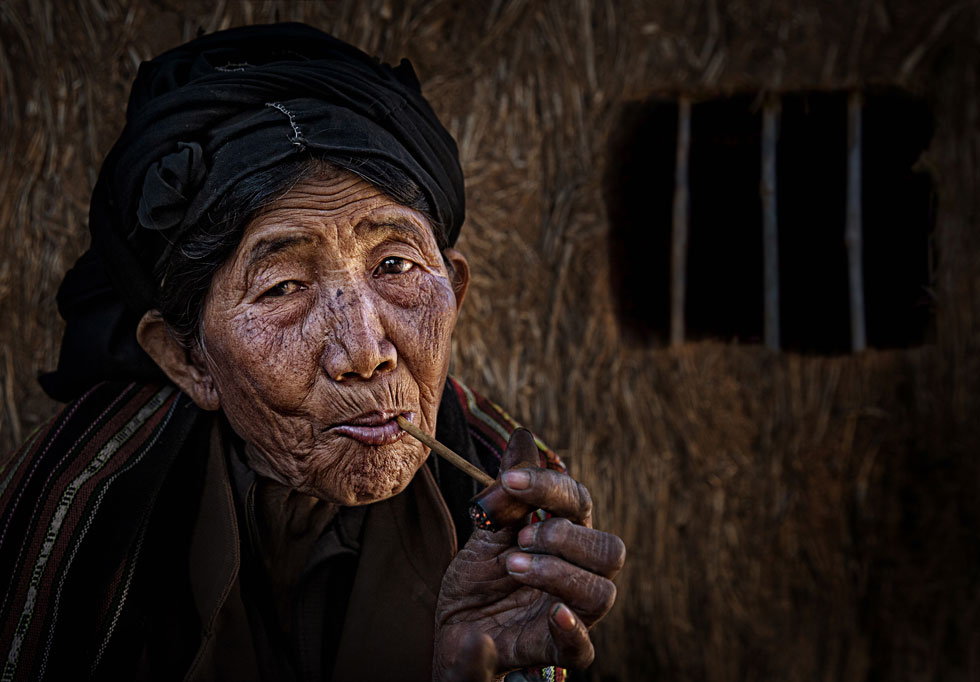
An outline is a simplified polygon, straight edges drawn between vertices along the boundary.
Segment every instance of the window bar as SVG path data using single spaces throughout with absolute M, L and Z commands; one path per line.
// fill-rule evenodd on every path
M 760 187 L 763 215 L 764 308 L 764 339 L 767 347 L 777 351 L 780 347 L 779 280 L 778 262 L 777 201 L 776 159 L 781 107 L 779 97 L 771 96 L 765 99 L 763 109 L 761 163 L 762 174 Z
M 683 343 L 685 334 L 684 314 L 686 290 L 686 272 L 689 218 L 688 214 L 689 202 L 689 158 L 691 102 L 689 98 L 681 96 L 679 100 L 675 173 L 675 181 L 672 220 L 670 343 L 675 346 Z
M 845 237 L 848 260 L 848 278 L 850 309 L 851 342 L 852 352 L 859 352 L 866 348 L 866 327 L 863 285 L 862 242 L 861 226 L 862 218 L 861 192 L 862 182 L 861 136 L 862 120 L 862 94 L 858 91 L 853 91 L 848 98 L 847 131 L 847 203 Z

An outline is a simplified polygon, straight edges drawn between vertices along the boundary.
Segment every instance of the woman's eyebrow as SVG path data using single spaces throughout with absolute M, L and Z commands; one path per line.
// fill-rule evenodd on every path
M 264 260 L 282 251 L 315 242 L 316 238 L 311 235 L 286 235 L 284 236 L 272 236 L 259 239 L 250 248 L 246 257 L 245 264 L 246 270 L 250 270 Z

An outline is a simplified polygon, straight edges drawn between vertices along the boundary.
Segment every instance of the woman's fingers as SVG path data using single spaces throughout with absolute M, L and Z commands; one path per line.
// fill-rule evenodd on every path
M 525 503 L 549 512 L 554 515 L 567 518 L 586 527 L 592 527 L 592 500 L 587 488 L 568 475 L 549 469 L 523 467 L 508 470 L 503 473 L 501 478 L 503 486 L 511 495 Z
M 614 578 L 622 568 L 626 558 L 626 548 L 621 539 L 616 535 L 574 524 L 564 518 L 552 518 L 545 521 L 528 525 L 520 531 L 517 538 L 519 547 L 526 552 L 555 555 L 579 567 L 607 578 Z
M 539 508 L 588 527 L 592 525 L 592 501 L 588 490 L 581 484 L 566 474 L 538 467 L 540 454 L 532 434 L 525 429 L 519 428 L 513 432 L 501 460 L 501 486 L 490 488 L 477 496 L 483 509 L 496 526 L 507 526 L 512 519 L 520 519 L 531 510 Z
M 569 607 L 561 603 L 557 603 L 551 610 L 548 625 L 555 648 L 554 660 L 558 666 L 581 670 L 590 665 L 594 658 L 594 649 L 589 636 L 587 627 L 575 614 Z
M 518 582 L 554 596 L 569 607 L 582 618 L 586 627 L 590 627 L 604 616 L 614 604 L 617 589 L 611 580 L 574 565 L 558 557 L 546 554 L 533 554 L 522 552 L 514 552 L 506 556 L 506 570 Z

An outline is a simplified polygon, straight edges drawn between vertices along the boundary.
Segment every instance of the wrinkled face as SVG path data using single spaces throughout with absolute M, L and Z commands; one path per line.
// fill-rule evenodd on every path
M 330 179 L 301 182 L 251 222 L 233 257 L 215 274 L 205 305 L 199 361 L 210 375 L 227 418 L 245 442 L 247 459 L 255 470 L 303 492 L 345 505 L 364 504 L 387 498 L 404 489 L 427 456 L 427 448 L 399 429 L 393 418 L 401 414 L 432 434 L 448 366 L 451 334 L 458 314 L 457 293 L 426 217 L 395 202 L 366 182 L 345 172 Z

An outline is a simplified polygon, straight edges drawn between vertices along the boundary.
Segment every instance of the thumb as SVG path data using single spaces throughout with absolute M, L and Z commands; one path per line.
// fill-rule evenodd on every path
M 444 682 L 492 682 L 496 673 L 497 653 L 496 648 L 490 636 L 476 629 L 469 629 L 463 635 L 462 640 L 455 654 L 453 663 L 443 678 Z
M 471 501 L 469 512 L 476 528 L 495 532 L 504 528 L 521 524 L 534 507 L 512 496 L 500 483 L 500 477 L 507 469 L 525 467 L 538 468 L 540 460 L 539 451 L 532 434 L 523 428 L 514 431 L 501 458 L 500 471 L 497 482 L 476 495 Z
M 500 466 L 501 472 L 516 466 L 523 466 L 538 467 L 540 462 L 540 453 L 531 432 L 523 428 L 518 428 L 511 435 L 507 447 L 502 456 Z

